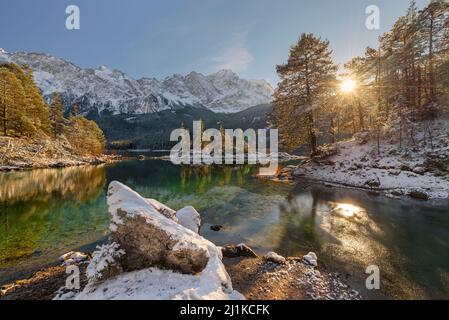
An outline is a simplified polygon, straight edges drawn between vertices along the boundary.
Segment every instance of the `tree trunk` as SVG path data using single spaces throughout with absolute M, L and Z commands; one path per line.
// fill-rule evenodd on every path
M 430 20 L 429 41 L 429 73 L 430 95 L 430 102 L 435 102 L 435 95 L 436 97 L 435 88 L 435 79 L 433 63 L 433 49 L 434 41 L 433 37 L 434 29 L 434 15 L 432 12 L 430 15 Z
M 364 118 L 363 114 L 363 110 L 362 106 L 361 101 L 362 100 L 358 99 L 358 105 L 359 121 L 361 131 L 364 131 L 365 129 Z
M 317 151 L 317 139 L 316 134 L 314 128 L 314 122 L 313 111 L 310 111 L 308 116 L 309 126 L 309 132 L 310 146 L 312 155 L 315 155 Z

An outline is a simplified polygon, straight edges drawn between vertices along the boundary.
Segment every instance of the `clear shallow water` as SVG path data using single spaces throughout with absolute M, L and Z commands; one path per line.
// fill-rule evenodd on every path
M 203 219 L 202 234 L 218 245 L 245 242 L 261 254 L 271 250 L 287 256 L 301 255 L 312 250 L 318 253 L 320 262 L 332 270 L 337 270 L 357 288 L 363 291 L 366 266 L 379 265 L 381 273 L 382 292 L 368 295 L 375 297 L 414 298 L 449 298 L 449 203 L 428 203 L 413 201 L 399 201 L 345 189 L 335 189 L 301 183 L 296 186 L 275 183 L 254 178 L 251 167 L 193 168 L 182 168 L 163 161 L 150 160 L 146 161 L 128 161 L 109 166 L 39 170 L 0 174 L 0 284 L 54 261 L 65 252 L 100 241 L 107 236 L 109 222 L 106 203 L 106 188 L 110 181 L 118 180 L 128 185 L 144 196 L 157 199 L 176 209 L 189 205 L 196 207 Z M 221 224 L 225 228 L 219 232 L 210 231 L 210 225 Z

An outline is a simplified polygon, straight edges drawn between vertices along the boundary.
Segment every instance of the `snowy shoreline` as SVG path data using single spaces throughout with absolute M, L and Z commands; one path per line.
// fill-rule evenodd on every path
M 121 160 L 121 156 L 109 155 L 78 155 L 70 148 L 66 139 L 60 139 L 60 141 L 15 138 L 9 137 L 0 137 L 0 172 L 21 171 L 27 171 L 37 169 L 45 169 L 86 166 L 91 165 L 98 165 L 117 162 Z
M 356 138 L 346 141 L 336 143 L 333 147 L 332 155 L 322 160 L 311 160 L 299 166 L 295 169 L 290 169 L 290 174 L 296 179 L 304 179 L 318 183 L 363 190 L 382 193 L 390 197 L 397 198 L 405 196 L 423 200 L 436 199 L 448 199 L 449 193 L 449 176 L 441 171 L 439 167 L 445 167 L 448 159 L 449 150 L 447 138 L 443 138 L 440 147 L 431 151 L 417 148 L 411 152 L 407 150 L 399 152 L 396 146 L 389 144 L 382 146 L 382 156 L 378 157 L 376 153 L 376 147 L 374 142 L 361 141 Z

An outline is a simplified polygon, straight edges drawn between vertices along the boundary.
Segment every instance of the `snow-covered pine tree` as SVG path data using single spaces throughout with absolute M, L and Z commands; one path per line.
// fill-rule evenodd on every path
M 337 68 L 331 59 L 332 52 L 329 47 L 329 41 L 317 37 L 312 34 L 301 34 L 298 43 L 291 48 L 287 64 L 277 66 L 277 72 L 281 80 L 274 95 L 275 107 L 270 119 L 280 132 L 281 144 L 290 149 L 307 142 L 312 154 L 316 153 L 318 144 L 317 129 L 314 118 L 323 106 L 320 103 L 322 96 L 328 94 L 335 81 Z

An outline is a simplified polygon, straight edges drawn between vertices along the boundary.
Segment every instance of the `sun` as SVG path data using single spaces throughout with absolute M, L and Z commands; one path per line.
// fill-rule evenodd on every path
M 357 82 L 354 80 L 350 78 L 347 78 L 342 81 L 340 85 L 341 89 L 344 93 L 350 93 L 354 91 L 357 87 Z

